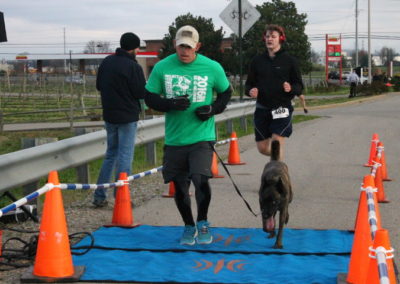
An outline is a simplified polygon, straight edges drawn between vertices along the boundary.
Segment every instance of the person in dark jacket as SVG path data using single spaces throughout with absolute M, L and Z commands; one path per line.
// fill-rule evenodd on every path
M 115 170 L 115 179 L 118 179 L 119 174 L 124 172 L 130 175 L 131 173 L 137 124 L 141 108 L 139 100 L 144 98 L 144 93 L 145 79 L 142 68 L 137 62 L 135 58 L 140 46 L 140 39 L 136 34 L 129 32 L 123 34 L 120 39 L 120 48 L 117 48 L 115 54 L 106 57 L 102 62 L 99 68 L 96 83 L 96 87 L 100 92 L 103 111 L 103 117 L 107 134 L 107 149 L 97 182 L 97 184 L 109 183 Z M 97 207 L 102 207 L 107 205 L 107 200 L 106 189 L 102 188 L 97 188 L 94 193 L 94 199 L 93 204 Z
M 270 146 L 272 140 L 279 140 L 281 147 L 281 158 L 283 158 L 283 147 L 285 137 L 289 137 L 292 132 L 292 115 L 293 109 L 291 101 L 295 96 L 301 96 L 303 89 L 303 85 L 300 70 L 297 61 L 284 50 L 281 45 L 286 40 L 283 28 L 277 25 L 267 25 L 263 35 L 264 40 L 267 51 L 257 56 L 251 62 L 245 86 L 246 95 L 256 99 L 256 107 L 254 115 L 255 138 L 258 150 L 262 154 L 270 156 Z

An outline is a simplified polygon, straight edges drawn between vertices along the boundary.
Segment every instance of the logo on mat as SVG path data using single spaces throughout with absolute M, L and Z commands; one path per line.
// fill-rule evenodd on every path
M 216 262 L 214 266 L 213 262 L 202 259 L 201 261 L 193 260 L 196 262 L 196 266 L 193 266 L 194 270 L 201 271 L 214 268 L 214 274 L 218 274 L 224 267 L 229 270 L 235 272 L 239 271 L 240 270 L 244 270 L 244 265 L 248 264 L 243 262 L 245 260 L 233 260 L 226 262 L 225 263 L 225 259 L 221 259 Z
M 232 244 L 232 243 L 236 243 L 238 244 L 243 243 L 251 239 L 249 235 L 241 236 L 236 238 L 232 235 L 230 235 L 226 238 L 223 236 L 219 234 L 216 234 L 213 242 L 215 243 L 218 242 L 224 242 L 224 246 L 228 246 Z

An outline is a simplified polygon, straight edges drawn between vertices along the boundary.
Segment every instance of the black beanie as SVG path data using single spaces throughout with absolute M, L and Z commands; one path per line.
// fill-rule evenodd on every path
M 139 47 L 140 47 L 140 41 L 139 37 L 135 34 L 131 32 L 126 32 L 128 33 L 125 33 L 121 36 L 120 43 L 121 48 L 128 51 L 131 50 L 135 49 Z

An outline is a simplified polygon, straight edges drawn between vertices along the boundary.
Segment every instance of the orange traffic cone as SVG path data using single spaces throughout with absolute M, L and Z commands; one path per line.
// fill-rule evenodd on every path
M 115 202 L 113 212 L 112 223 L 108 225 L 105 225 L 105 227 L 135 227 L 141 224 L 135 224 L 132 211 L 132 206 L 129 187 L 128 182 L 128 178 L 127 173 L 119 173 L 119 181 L 123 181 L 124 183 L 123 185 L 118 187 L 116 193 Z
M 379 142 L 377 146 L 378 152 L 380 153 L 380 157 L 382 164 L 382 180 L 385 181 L 393 181 L 388 176 L 386 163 L 385 156 L 384 146 L 382 142 Z
M 242 162 L 241 163 L 239 150 L 238 143 L 236 133 L 237 132 L 232 132 L 231 136 L 229 152 L 228 161 L 227 165 L 242 165 L 246 163 Z
M 362 191 L 365 191 L 366 197 L 367 200 L 367 190 L 371 190 L 373 195 L 373 202 L 375 210 L 376 219 L 376 223 L 377 229 L 381 229 L 381 221 L 377 198 L 377 188 L 375 187 L 374 178 L 372 175 L 366 175 L 363 180 Z M 355 230 L 357 226 L 358 218 L 360 218 L 360 216 L 364 216 L 364 215 L 365 210 L 368 217 L 368 209 L 369 203 L 362 201 L 362 199 L 360 195 L 357 213 L 354 230 Z M 363 214 L 359 213 L 360 209 L 364 211 Z M 364 208 L 361 209 L 362 205 Z
M 374 163 L 378 163 L 378 166 L 376 172 L 374 182 L 375 180 L 375 185 L 378 189 L 377 196 L 379 204 L 380 203 L 389 203 L 390 201 L 386 199 L 385 195 L 385 191 L 383 182 L 382 177 L 382 166 L 381 160 L 377 157 L 376 156 L 373 160 Z
M 214 151 L 213 155 L 211 169 L 212 174 L 212 178 L 224 178 L 224 176 L 220 175 L 219 176 L 218 165 L 218 161 L 216 153 Z
M 349 267 L 349 271 L 346 279 L 348 283 L 364 283 L 366 276 L 368 262 L 369 246 L 372 245 L 372 240 L 370 226 L 368 220 L 368 213 L 366 193 L 364 190 L 360 192 L 359 207 L 357 214 L 356 225 L 354 236 L 352 249 L 350 259 Z
M 370 255 L 370 259 L 369 263 L 367 276 L 368 284 L 377 284 L 381 283 L 378 270 L 378 264 L 380 267 L 384 263 L 380 263 L 377 259 L 377 252 L 380 251 L 385 253 L 386 259 L 387 275 L 381 275 L 387 277 L 389 281 L 384 283 L 397 284 L 396 279 L 393 262 L 393 250 L 390 244 L 389 235 L 388 231 L 385 229 L 379 229 L 376 233 L 372 248 L 374 251 Z
M 377 146 L 378 141 L 379 143 L 379 139 L 378 134 L 374 133 L 372 137 L 370 149 L 370 152 L 368 162 L 365 164 L 364 165 L 365 167 L 369 167 L 373 166 L 373 161 L 372 161 L 376 154 Z
M 173 198 L 175 194 L 175 187 L 174 182 L 170 181 L 172 182 L 169 182 L 169 190 L 161 195 L 164 197 L 171 198 Z
M 66 220 L 63 204 L 61 190 L 59 187 L 55 187 L 46 193 L 44 203 L 37 249 L 34 266 L 25 273 L 21 278 L 21 282 L 74 282 L 78 281 L 84 270 L 84 266 L 74 267 L 73 265 Z M 54 185 L 59 185 L 58 173 L 55 171 L 49 172 L 48 182 Z

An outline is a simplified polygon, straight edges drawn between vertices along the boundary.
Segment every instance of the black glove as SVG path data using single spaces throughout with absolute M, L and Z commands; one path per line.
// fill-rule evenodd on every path
M 209 118 L 215 114 L 215 111 L 212 105 L 203 105 L 205 106 L 198 107 L 195 111 L 196 114 L 200 120 L 205 121 L 209 119 Z
M 307 115 L 308 111 L 305 107 L 303 110 L 304 110 L 304 114 L 305 112 Z
M 187 109 L 190 105 L 190 100 L 188 99 L 188 95 L 182 95 L 184 96 L 179 96 L 172 99 L 168 99 L 169 103 L 169 108 L 173 110 L 180 110 L 182 111 Z

